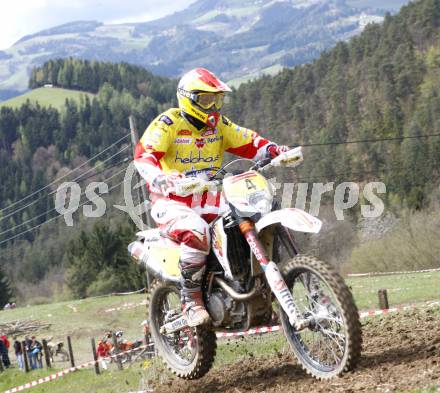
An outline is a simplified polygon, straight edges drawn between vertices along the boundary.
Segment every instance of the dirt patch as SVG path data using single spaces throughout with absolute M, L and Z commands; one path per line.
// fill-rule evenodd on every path
M 292 357 L 279 354 L 266 358 L 254 358 L 242 359 L 238 362 L 215 368 L 200 380 L 192 381 L 174 380 L 155 389 L 159 393 L 231 393 L 254 392 L 276 393 L 295 392 L 388 392 L 399 391 L 406 392 L 416 388 L 440 386 L 440 309 L 427 309 L 370 319 L 363 322 L 364 343 L 362 359 L 356 371 L 329 381 L 317 381 L 310 377 L 297 365 Z

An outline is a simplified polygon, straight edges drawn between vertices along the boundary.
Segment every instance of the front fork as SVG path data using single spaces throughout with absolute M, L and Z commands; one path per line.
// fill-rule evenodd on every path
M 303 318 L 296 306 L 293 297 L 282 276 L 275 262 L 269 260 L 263 246 L 257 236 L 253 222 L 249 220 L 243 220 L 239 225 L 241 231 L 248 243 L 252 252 L 255 256 L 265 274 L 267 280 L 272 291 L 275 295 L 285 313 L 288 315 L 290 324 L 298 331 L 302 330 L 308 326 L 309 322 L 308 320 Z

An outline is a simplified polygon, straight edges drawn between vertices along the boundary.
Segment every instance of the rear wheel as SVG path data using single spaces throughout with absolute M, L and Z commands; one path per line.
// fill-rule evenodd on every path
M 151 331 L 152 338 L 158 353 L 171 371 L 179 377 L 186 379 L 196 379 L 201 377 L 209 371 L 213 363 L 216 351 L 216 334 L 206 326 L 201 326 L 193 328 L 186 328 L 171 334 L 160 334 L 160 327 L 166 323 L 171 321 L 181 315 L 181 309 L 180 292 L 178 288 L 171 284 L 158 281 L 155 281 L 151 287 L 147 306 L 149 314 L 149 324 Z
M 330 266 L 314 257 L 298 255 L 282 265 L 281 270 L 287 285 L 293 296 L 296 306 L 303 318 L 309 321 L 308 327 L 298 332 L 292 327 L 286 314 L 281 310 L 281 319 L 284 331 L 292 350 L 302 366 L 308 373 L 319 379 L 327 379 L 353 369 L 360 359 L 362 341 L 361 328 L 358 311 L 356 307 L 351 293 L 340 275 Z

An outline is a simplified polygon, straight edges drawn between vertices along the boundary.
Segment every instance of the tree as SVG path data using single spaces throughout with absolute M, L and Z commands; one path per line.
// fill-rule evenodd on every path
M 78 237 L 71 242 L 68 252 L 69 269 L 67 273 L 67 282 L 74 295 L 81 298 L 89 295 L 104 294 L 109 292 L 136 289 L 144 285 L 144 277 L 143 270 L 132 259 L 127 252 L 127 245 L 133 236 L 133 229 L 126 225 L 118 225 L 114 230 L 105 222 L 98 222 L 90 232 L 82 231 Z
M 0 308 L 2 308 L 8 303 L 11 301 L 13 294 L 9 278 L 7 277 L 2 268 L 0 268 Z

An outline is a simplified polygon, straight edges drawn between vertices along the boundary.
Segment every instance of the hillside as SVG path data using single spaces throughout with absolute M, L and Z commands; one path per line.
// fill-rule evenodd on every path
M 136 271 L 129 278 L 118 265 L 128 266 L 126 246 L 135 233 L 127 223 L 129 218 L 113 207 L 122 203 L 124 160 L 131 157 L 127 126 L 128 115 L 133 113 L 141 130 L 162 110 L 175 104 L 175 80 L 154 76 L 143 68 L 122 64 L 90 62 L 72 59 L 50 61 L 33 72 L 32 83 L 44 83 L 48 77 L 82 90 L 93 87 L 98 95 L 80 105 L 68 101 L 62 111 L 25 105 L 14 111 L 4 106 L 0 111 L 0 209 L 0 267 L 10 278 L 20 298 L 64 296 L 82 296 L 102 293 L 114 286 L 136 287 Z M 305 163 L 298 177 L 302 183 L 355 181 L 362 188 L 367 181 L 383 181 L 388 192 L 383 196 L 388 212 L 401 216 L 407 211 L 427 209 L 436 200 L 440 163 L 440 94 L 440 0 L 422 0 L 403 8 L 399 14 L 387 17 L 383 25 L 373 25 L 347 43 L 343 41 L 312 64 L 285 70 L 275 77 L 267 76 L 243 85 L 232 94 L 232 103 L 225 108 L 225 113 L 238 123 L 258 129 L 278 142 L 304 145 Z M 80 175 L 81 191 L 89 181 L 97 179 L 108 182 L 113 191 L 106 199 L 112 207 L 104 218 L 85 219 L 81 210 L 73 216 L 75 227 L 67 227 L 54 208 L 54 192 L 59 182 L 50 183 L 64 174 L 69 181 Z M 346 214 L 350 219 L 339 223 L 334 217 L 332 193 L 324 195 L 324 202 L 329 202 L 330 215 L 322 209 L 320 217 L 326 219 L 325 228 L 312 247 L 339 265 L 346 260 L 357 240 L 356 221 L 360 213 L 358 205 Z M 410 258 L 419 268 L 428 263 L 420 258 Z M 284 180 L 297 182 L 290 171 L 285 171 Z M 85 274 L 73 282 L 74 271 Z M 67 171 L 78 166 L 83 169 L 73 174 Z M 32 199 L 15 203 L 31 193 Z M 60 283 L 61 290 L 54 285 L 53 281 Z
M 26 93 L 0 103 L 0 108 L 3 107 L 18 108 L 29 100 L 32 103 L 37 103 L 42 106 L 50 106 L 56 109 L 60 110 L 64 107 L 66 99 L 72 100 L 78 104 L 87 96 L 92 99 L 94 95 L 90 93 L 77 91 L 60 88 L 46 88 L 42 87 L 30 91 Z
M 356 181 L 363 183 L 369 180 L 380 180 L 386 183 L 388 206 L 401 203 L 412 209 L 420 209 L 434 199 L 434 191 L 438 185 L 440 172 L 440 83 L 440 0 L 422 0 L 403 7 L 399 14 L 387 17 L 382 25 L 370 25 L 362 34 L 346 43 L 339 42 L 334 49 L 323 54 L 312 64 L 285 70 L 273 77 L 265 77 L 241 86 L 232 97 L 232 104 L 227 109 L 231 117 L 248 126 L 267 131 L 270 136 L 283 143 L 305 145 L 306 158 L 301 178 L 306 181 Z M 391 139 L 375 143 L 368 140 Z M 345 143 L 358 140 L 366 142 Z
M 212 69 L 228 80 L 246 77 L 255 77 L 265 73 L 273 74 L 285 66 L 289 67 L 307 62 L 317 57 L 323 50 L 332 47 L 338 40 L 345 40 L 361 32 L 368 23 L 382 21 L 385 11 L 377 9 L 377 3 L 371 0 L 354 2 L 347 2 L 343 0 L 294 0 L 284 1 L 262 0 L 198 0 L 183 11 L 151 22 L 113 25 L 92 21 L 81 21 L 55 27 L 23 38 L 10 48 L 0 53 L 0 100 L 26 88 L 30 69 L 43 63 L 49 59 L 64 58 L 71 56 L 85 59 L 116 62 L 125 61 L 143 66 L 157 74 L 174 77 L 195 66 L 204 66 Z M 405 3 L 401 0 L 392 2 L 394 6 Z M 367 7 L 370 2 L 375 7 Z
M 128 116 L 133 115 L 142 129 L 164 108 L 175 105 L 175 81 L 157 77 L 142 68 L 120 64 L 95 63 L 94 70 L 100 75 L 110 74 L 101 80 L 102 85 L 97 94 L 87 94 L 83 100 L 63 100 L 63 108 L 48 107 L 27 102 L 15 109 L 3 105 L 0 109 L 0 236 L 0 281 L 4 272 L 9 277 L 16 297 L 20 299 L 53 297 L 59 290 L 63 293 L 67 279 L 65 273 L 69 266 L 67 254 L 69 243 L 81 234 L 81 230 L 87 231 L 96 223 L 105 224 L 98 227 L 98 243 L 103 247 L 109 246 L 110 257 L 102 255 L 107 265 L 114 257 L 114 267 L 101 275 L 95 270 L 88 276 L 101 282 L 92 289 L 94 293 L 101 293 L 117 282 L 126 290 L 137 286 L 141 278 L 136 271 L 131 276 L 126 269 L 119 269 L 122 263 L 130 262 L 125 246 L 134 237 L 134 229 L 128 225 L 127 215 L 113 205 L 124 205 L 122 182 L 128 162 L 132 157 L 128 128 Z M 96 181 L 105 181 L 109 186 L 109 196 L 105 198 L 108 208 L 105 218 L 85 219 L 82 207 L 73 215 L 74 227 L 68 227 L 55 207 L 55 193 L 61 182 L 70 180 L 77 182 L 82 192 L 80 199 L 81 205 L 88 202 L 84 194 L 87 184 Z M 79 78 L 75 83 L 82 83 L 79 87 L 83 92 L 89 85 L 87 79 Z M 4 289 L 0 285 L 0 300 Z M 99 262 L 96 256 L 90 260 Z M 76 70 L 81 69 L 78 61 Z M 85 280 L 79 283 L 84 287 Z

